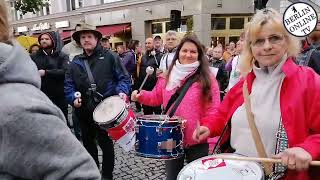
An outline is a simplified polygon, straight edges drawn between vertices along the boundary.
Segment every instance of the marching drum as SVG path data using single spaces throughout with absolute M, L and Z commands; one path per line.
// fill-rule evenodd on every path
M 178 176 L 177 180 L 213 180 L 211 179 L 220 180 L 260 180 L 264 180 L 264 173 L 261 166 L 255 162 L 242 161 L 232 160 L 224 160 L 216 158 L 213 156 L 208 156 L 201 158 L 194 161 L 185 166 L 180 172 Z M 223 153 L 223 155 L 241 156 L 236 154 L 235 154 Z
M 180 118 L 176 117 L 169 118 L 168 116 L 164 115 L 145 115 L 137 118 L 136 129 L 136 137 L 137 139 L 135 147 L 136 153 L 138 156 L 150 158 L 168 160 L 177 158 L 183 156 L 183 133 L 182 122 Z
M 101 128 L 106 130 L 111 138 L 117 142 L 125 151 L 129 151 L 134 145 L 135 141 L 135 132 L 134 134 L 135 121 L 136 119 L 134 113 L 120 96 L 112 96 L 103 100 L 95 109 L 93 113 L 93 119 Z

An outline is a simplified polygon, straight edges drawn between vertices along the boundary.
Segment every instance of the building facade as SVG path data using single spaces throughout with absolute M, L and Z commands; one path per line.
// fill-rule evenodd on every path
M 71 30 L 73 30 L 76 24 L 82 21 L 95 25 L 105 35 L 113 37 L 113 45 L 127 38 L 136 39 L 143 43 L 146 37 L 158 35 L 164 36 L 165 32 L 170 29 L 170 14 L 171 10 L 177 10 L 181 11 L 181 25 L 178 29 L 182 36 L 187 30 L 191 31 L 197 35 L 201 42 L 208 46 L 213 43 L 220 42 L 224 44 L 230 41 L 236 41 L 243 30 L 245 23 L 249 21 L 254 11 L 254 0 L 152 0 L 48 0 L 49 6 L 43 7 L 43 9 L 35 15 L 30 13 L 23 15 L 15 10 L 13 1 L 8 1 L 14 32 L 19 33 L 35 34 L 49 30 L 60 31 L 62 37 L 69 36 Z

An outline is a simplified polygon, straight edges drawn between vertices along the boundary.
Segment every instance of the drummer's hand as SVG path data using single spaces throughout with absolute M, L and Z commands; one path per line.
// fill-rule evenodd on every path
M 140 98 L 140 93 L 138 93 L 138 90 L 134 90 L 131 95 L 131 100 L 134 101 L 138 101 L 139 96 Z
M 157 77 L 162 73 L 164 72 L 160 69 L 156 69 L 156 75 Z
M 297 147 L 292 147 L 294 148 L 289 148 L 282 152 L 274 156 L 275 158 L 279 158 L 284 166 L 288 166 L 289 169 L 294 170 L 299 170 L 297 171 L 305 170 L 309 168 L 309 165 L 312 160 L 312 156 L 305 150 L 303 148 Z
M 126 94 L 121 92 L 122 93 L 117 94 L 119 95 L 121 99 L 126 100 L 127 99 L 127 95 Z
M 203 126 L 199 126 L 198 129 L 197 127 L 193 133 L 193 139 L 198 142 L 202 141 L 206 139 L 207 139 L 210 134 L 210 130 L 207 127 Z
M 82 104 L 81 103 L 82 99 L 81 101 L 81 98 L 76 98 L 73 103 L 74 103 L 74 107 L 77 108 L 81 107 Z

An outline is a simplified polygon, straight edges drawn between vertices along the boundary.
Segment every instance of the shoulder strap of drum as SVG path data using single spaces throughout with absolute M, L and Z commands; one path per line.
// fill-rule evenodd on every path
M 95 84 L 95 82 L 91 71 L 90 67 L 88 63 L 88 60 L 86 59 L 84 59 L 84 63 L 87 74 L 90 82 L 90 84 Z
M 174 105 L 171 110 L 169 114 L 169 117 L 172 117 L 177 109 L 183 98 L 190 87 L 196 80 L 196 76 L 197 72 L 196 73 L 188 78 L 183 86 L 180 87 L 171 97 L 163 113 L 166 114 L 174 102 Z
M 93 98 L 94 98 L 96 102 L 100 101 L 102 98 L 104 96 L 97 91 L 97 86 L 95 82 L 87 59 L 84 59 L 84 62 L 85 66 L 89 81 L 90 81 L 90 89 L 93 94 Z

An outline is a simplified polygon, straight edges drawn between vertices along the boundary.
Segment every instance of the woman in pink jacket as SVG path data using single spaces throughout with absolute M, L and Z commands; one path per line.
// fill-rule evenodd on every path
M 170 67 L 167 75 L 160 76 L 156 85 L 152 91 L 145 91 L 143 90 L 138 94 L 137 90 L 133 92 L 131 97 L 133 101 L 138 101 L 143 104 L 150 106 L 158 106 L 163 104 L 165 108 L 169 100 L 179 87 L 183 86 L 187 78 L 193 75 L 196 80 L 189 88 L 174 114 L 186 120 L 184 132 L 184 147 L 186 160 L 189 162 L 204 156 L 208 155 L 208 145 L 205 138 L 201 141 L 194 141 L 192 138 L 193 131 L 201 124 L 203 119 L 206 119 L 213 115 L 220 103 L 218 84 L 214 76 L 210 72 L 208 63 L 200 43 L 195 37 L 188 36 L 183 38 L 177 49 L 177 52 Z M 184 162 L 184 157 L 173 160 L 166 161 L 166 168 L 167 180 L 175 180 L 179 172 L 183 168 Z

